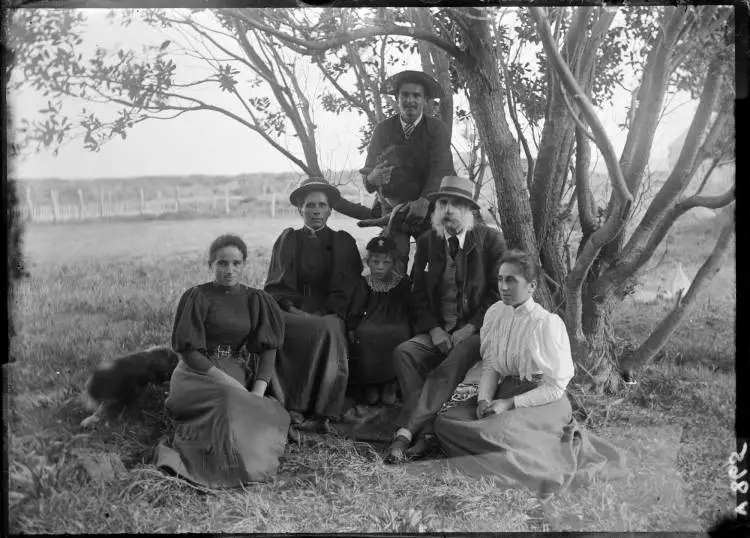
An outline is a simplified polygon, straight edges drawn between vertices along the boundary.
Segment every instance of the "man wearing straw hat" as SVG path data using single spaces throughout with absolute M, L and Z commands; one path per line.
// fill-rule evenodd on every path
M 433 418 L 474 364 L 481 360 L 479 334 L 486 310 L 500 299 L 498 285 L 499 262 L 505 250 L 505 242 L 500 232 L 476 221 L 474 212 L 478 207 L 472 196 L 472 182 L 465 178 L 450 176 L 443 178 L 438 191 L 428 194 L 428 199 L 436 205 L 431 220 L 433 228 L 419 237 L 414 261 L 412 298 L 417 335 L 394 349 L 393 358 L 404 404 L 396 423 L 399 428 L 386 456 L 386 463 L 399 463 L 424 453 L 433 442 L 432 429 Z
M 399 255 L 408 262 L 410 236 L 417 237 L 429 228 L 429 217 L 430 203 L 427 196 L 437 191 L 442 177 L 455 175 L 449 132 L 441 120 L 425 114 L 425 106 L 428 100 L 443 97 L 443 90 L 433 77 L 420 71 L 407 70 L 397 73 L 386 80 L 383 91 L 396 97 L 399 113 L 382 121 L 375 126 L 368 149 L 365 165 L 360 171 L 363 175 L 364 184 L 368 192 L 378 191 L 379 198 L 370 216 L 377 216 L 400 204 L 398 211 L 399 223 L 391 233 L 399 248 Z M 396 160 L 387 158 L 387 154 L 399 156 Z

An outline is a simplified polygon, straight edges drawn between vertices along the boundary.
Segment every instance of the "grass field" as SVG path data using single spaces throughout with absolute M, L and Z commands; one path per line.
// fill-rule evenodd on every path
M 627 480 L 596 484 L 582 493 L 565 495 L 543 503 L 527 492 L 498 490 L 488 483 L 427 466 L 388 467 L 382 464 L 382 447 L 332 437 L 304 439 L 302 445 L 289 445 L 277 479 L 233 492 L 201 491 L 155 470 L 149 463 L 156 441 L 172 427 L 163 409 L 164 387 L 149 389 L 139 408 L 129 410 L 121 421 L 83 432 L 77 425 L 86 414 L 76 399 L 91 368 L 105 357 L 168 342 L 176 300 L 186 288 L 209 278 L 205 261 L 207 245 L 218 233 L 239 232 L 251 248 L 245 282 L 256 287 L 262 285 L 273 239 L 295 221 L 256 219 L 212 219 L 34 226 L 27 230 L 24 248 L 32 276 L 20 283 L 12 299 L 17 333 L 10 346 L 15 362 L 5 366 L 8 385 L 10 531 L 23 533 L 192 532 L 282 532 L 543 531 L 550 530 L 637 531 L 702 530 L 734 506 L 724 463 L 733 449 L 735 281 L 732 256 L 655 363 L 639 375 L 639 385 L 606 401 L 577 394 L 590 411 L 587 426 L 627 449 L 631 472 Z M 688 220 L 672 233 L 670 249 L 691 277 L 711 247 L 718 220 Z M 616 318 L 620 336 L 642 339 L 667 310 L 667 304 L 642 305 L 628 299 Z M 83 451 L 117 454 L 125 466 L 106 482 L 91 480 L 81 466 Z M 350 230 L 362 245 L 375 232 L 358 229 L 341 216 L 330 224 Z M 645 287 L 669 276 L 664 263 L 642 278 Z

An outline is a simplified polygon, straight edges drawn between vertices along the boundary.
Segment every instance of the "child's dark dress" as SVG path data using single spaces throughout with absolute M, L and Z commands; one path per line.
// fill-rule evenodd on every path
M 380 384 L 390 382 L 397 379 L 392 356 L 395 347 L 413 336 L 413 324 L 410 301 L 411 281 L 405 276 L 390 286 L 384 286 L 373 283 L 369 275 L 361 278 L 353 295 L 347 320 L 347 331 L 354 331 L 355 342 L 350 348 L 349 358 L 350 380 L 351 384 Z

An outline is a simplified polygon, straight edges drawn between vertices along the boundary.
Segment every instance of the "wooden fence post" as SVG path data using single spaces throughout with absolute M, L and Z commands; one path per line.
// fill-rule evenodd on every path
M 179 212 L 180 210 L 180 191 L 178 186 L 175 190 L 175 212 Z
M 26 200 L 29 210 L 30 219 L 33 223 L 34 219 L 34 207 L 31 193 L 31 189 L 30 186 L 27 186 L 26 191 Z
M 59 218 L 59 209 L 57 196 L 57 192 L 53 189 L 50 190 L 50 195 L 52 203 L 53 222 L 57 222 Z
M 83 220 L 84 218 L 84 198 L 83 193 L 81 189 L 78 189 L 79 205 L 79 220 Z
M 101 187 L 100 188 L 100 192 L 99 209 L 100 217 L 104 218 L 104 190 L 103 186 Z
M 225 187 L 225 212 L 228 216 L 230 213 L 230 205 L 229 190 L 229 186 Z
M 215 191 L 211 194 L 213 194 L 212 204 L 211 208 L 213 212 L 216 208 L 218 200 L 218 196 Z
M 140 213 L 142 216 L 145 212 L 145 198 L 144 189 L 140 188 Z
M 270 210 L 272 219 L 275 219 L 276 211 L 276 191 L 272 192 L 271 201 L 271 205 Z

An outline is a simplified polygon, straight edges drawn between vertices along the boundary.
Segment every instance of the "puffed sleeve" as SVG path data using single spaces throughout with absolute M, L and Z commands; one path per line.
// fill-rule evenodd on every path
M 205 322 L 208 310 L 208 303 L 198 287 L 193 287 L 186 291 L 179 300 L 172 332 L 172 346 L 175 352 L 180 353 L 192 351 L 206 352 Z
M 514 397 L 515 407 L 526 407 L 545 404 L 560 399 L 574 374 L 574 367 L 568 335 L 563 321 L 557 314 L 548 314 L 534 333 L 528 344 L 528 350 L 535 366 L 542 371 L 542 382 L 538 387 L 524 394 Z
M 261 290 L 251 290 L 248 296 L 249 308 L 253 322 L 253 328 L 245 344 L 248 351 L 252 353 L 261 353 L 266 350 L 273 349 L 278 349 L 283 346 L 285 325 L 281 309 L 271 295 Z

